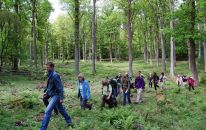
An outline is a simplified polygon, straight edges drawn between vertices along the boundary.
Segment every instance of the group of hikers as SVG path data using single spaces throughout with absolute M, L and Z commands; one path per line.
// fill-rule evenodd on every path
M 131 105 L 130 92 L 131 94 L 131 89 L 136 89 L 137 93 L 137 95 L 135 103 L 139 104 L 143 102 L 142 94 L 145 89 L 145 78 L 142 73 L 143 72 L 139 71 L 135 79 L 135 82 L 132 82 L 132 76 L 131 76 L 127 73 L 123 75 L 119 73 L 115 78 L 106 78 L 106 79 L 102 81 L 101 92 L 102 96 L 101 101 L 101 111 L 105 106 L 105 104 L 107 104 L 109 108 L 116 107 L 117 107 L 118 101 L 117 103 L 117 98 L 118 96 L 122 97 L 122 101 L 121 103 L 124 107 L 127 103 Z M 40 130 L 46 130 L 48 126 L 53 109 L 55 113 L 56 114 L 60 113 L 65 119 L 68 127 L 72 125 L 71 120 L 71 118 L 65 109 L 63 105 L 64 93 L 64 88 L 61 81 L 59 74 L 55 72 L 54 67 L 54 63 L 50 62 L 49 61 L 46 65 L 47 75 L 48 78 L 46 87 L 44 91 L 43 101 L 46 107 L 45 112 Z M 89 81 L 85 79 L 84 75 L 80 73 L 78 76 L 78 97 L 80 101 L 80 105 L 83 110 L 87 108 L 87 109 L 91 110 L 92 108 L 92 104 L 87 101 L 91 99 L 91 91 L 89 83 Z M 148 89 L 150 92 L 153 85 L 156 92 L 158 87 L 162 90 L 165 89 L 165 83 L 167 78 L 163 72 L 159 77 L 156 72 L 149 74 L 147 79 L 148 81 Z M 182 76 L 178 75 L 176 81 L 179 88 L 181 85 L 185 87 L 188 82 L 189 90 L 194 89 L 195 81 L 192 77 L 190 77 Z

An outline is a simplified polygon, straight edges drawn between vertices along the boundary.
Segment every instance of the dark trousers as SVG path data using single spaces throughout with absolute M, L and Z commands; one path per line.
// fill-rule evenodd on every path
M 129 104 L 131 104 L 130 93 L 130 91 L 126 92 L 128 93 L 123 92 L 123 103 L 121 104 L 126 105 L 126 99 L 127 99 Z
M 80 103 L 81 109 L 85 110 L 85 108 L 88 108 L 90 111 L 92 108 L 92 104 L 88 103 L 87 100 L 88 99 L 82 99 L 84 98 L 80 97 Z
M 194 86 L 193 85 L 189 83 L 189 91 L 191 91 L 191 87 L 194 91 Z
M 149 88 L 152 88 L 153 84 L 152 86 L 152 82 L 149 82 Z
M 101 108 L 105 107 L 105 104 L 108 104 L 109 108 L 111 108 L 115 106 L 116 107 L 117 107 L 117 103 L 116 98 L 111 96 L 108 100 L 107 98 L 108 96 L 107 95 L 103 95 L 101 104 Z
M 155 83 L 154 86 L 155 90 L 157 90 L 157 86 L 159 89 L 159 87 L 157 83 Z
M 116 87 L 117 88 L 113 88 L 112 91 L 113 94 L 116 98 L 118 95 L 118 88 Z
M 48 99 L 49 101 L 50 96 L 48 95 L 44 95 L 43 98 L 43 102 L 46 107 L 47 107 L 49 103 Z M 54 107 L 54 111 L 56 115 L 58 115 L 58 111 L 57 107 Z

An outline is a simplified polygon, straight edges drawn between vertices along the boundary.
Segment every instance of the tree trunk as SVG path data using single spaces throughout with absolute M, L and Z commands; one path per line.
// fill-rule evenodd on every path
M 148 53 L 147 44 L 146 37 L 147 39 L 146 34 L 146 32 L 144 32 L 144 62 L 147 63 L 148 59 L 147 60 L 148 57 Z
M 159 8 L 158 2 L 157 0 L 155 6 L 156 4 L 156 10 L 155 14 L 156 20 L 156 27 L 155 42 L 155 47 L 156 57 L 155 55 L 156 61 L 156 66 L 159 67 L 159 43 L 160 39 L 159 36 L 160 24 L 159 26 L 160 22 L 160 15 L 159 11 L 160 13 Z
M 162 71 L 165 72 L 166 72 L 166 36 L 165 32 L 162 31 L 161 33 L 161 38 L 162 52 Z M 161 29 L 163 30 L 165 27 L 164 12 L 165 14 L 164 10 L 165 6 L 164 3 L 165 2 L 161 3 L 162 15 L 160 23 Z
M 78 55 L 79 51 L 79 8 L 80 4 L 79 6 L 79 0 L 75 0 L 75 35 L 74 33 L 75 37 L 75 62 L 74 66 L 75 70 L 75 74 L 78 75 L 79 73 L 79 53 Z
M 66 41 L 67 45 L 67 58 L 65 59 L 69 60 L 70 59 L 69 48 L 69 38 L 67 36 L 67 43 Z
M 110 59 L 111 65 L 113 61 L 112 56 L 113 58 L 112 53 L 112 43 L 110 43 L 109 51 L 110 55 Z
M 100 63 L 102 60 L 101 49 L 101 45 L 99 45 L 99 59 Z
M 173 18 L 172 14 L 173 16 L 174 6 L 174 1 L 172 0 L 170 0 L 170 18 L 171 16 L 170 23 L 170 29 L 171 33 L 170 40 L 170 61 L 171 59 L 170 64 L 170 74 L 173 78 L 174 76 L 174 72 L 175 74 L 174 69 L 174 64 L 175 66 L 174 62 L 175 64 L 174 59 L 174 54 L 175 56 L 174 49 L 175 45 L 173 44 L 175 44 L 173 35 L 174 23 Z
M 48 61 L 48 29 L 47 31 L 46 39 L 45 46 L 45 57 L 44 62 L 47 63 Z
M 87 60 L 87 41 L 85 39 L 84 47 L 85 59 L 86 62 Z
M 155 40 L 155 44 L 156 56 L 155 55 L 156 61 L 156 65 L 158 68 L 159 64 L 159 33 L 160 32 L 156 31 Z
M 150 39 L 150 56 L 149 57 L 150 61 L 150 65 L 154 64 L 152 62 L 152 44 L 153 46 L 152 41 L 152 27 L 150 25 L 149 31 L 150 29 L 149 33 Z
M 32 25 L 33 35 L 34 49 L 34 61 L 35 67 L 37 70 L 37 52 L 36 37 L 36 0 L 32 0 Z
M 176 61 L 177 63 L 176 58 L 176 46 L 174 41 L 174 48 L 173 49 L 174 53 L 174 57 L 173 55 L 174 59 L 174 66 L 176 66 Z
M 190 22 L 190 27 L 189 29 L 192 35 L 189 39 L 189 43 L 190 49 L 189 48 L 190 52 L 190 61 L 192 74 L 193 78 L 197 81 L 197 84 L 199 80 L 198 78 L 198 74 L 196 64 L 195 49 L 196 48 L 195 45 L 195 41 L 193 37 L 192 36 L 194 35 L 195 27 L 195 20 L 196 16 L 195 5 L 195 0 L 189 0 L 189 3 L 191 7 L 190 18 L 191 24 Z
M 15 45 L 14 43 L 15 47 L 15 54 L 13 58 L 13 69 L 14 71 L 18 71 L 18 62 L 19 54 L 19 50 L 18 46 L 20 45 L 18 45 L 20 41 L 19 36 L 19 29 L 20 29 L 18 25 L 15 24 L 15 25 L 14 29 L 16 34 L 15 41 Z M 19 0 L 15 0 L 14 9 L 16 14 L 18 15 L 19 13 Z
M 190 49 L 189 40 L 187 40 L 188 52 L 188 69 L 191 70 L 191 65 L 190 58 L 191 60 L 190 55 Z
M 44 62 L 45 59 L 44 58 L 44 51 L 45 51 L 43 47 L 41 50 L 41 65 L 43 68 Z
M 93 10 L 92 25 L 92 42 L 93 40 L 92 49 L 92 73 L 95 74 L 96 72 L 96 32 L 95 23 L 96 19 L 95 21 L 96 17 L 96 0 L 93 0 Z
M 30 62 L 29 60 L 30 64 L 30 68 L 32 65 L 32 53 L 33 55 L 32 50 L 32 35 L 33 35 L 31 30 L 31 36 L 29 42 L 29 50 Z
M 85 61 L 85 44 L 83 40 L 82 53 L 82 59 L 84 63 Z
M 3 1 L 0 1 L 0 11 L 2 8 Z
M 133 75 L 133 67 L 132 69 L 133 65 L 133 61 L 132 48 L 132 30 L 131 25 L 132 27 L 131 22 L 131 17 L 132 13 L 131 4 L 132 0 L 128 0 L 128 15 L 127 13 L 128 21 L 127 25 L 128 23 L 128 29 L 127 27 L 128 33 L 128 42 L 129 56 L 129 74 Z
M 64 48 L 65 44 L 63 40 L 62 44 L 62 48 L 61 52 L 62 56 L 62 62 L 64 63 L 65 56 L 64 55 Z
M 118 44 L 118 60 L 121 60 L 120 51 L 120 46 Z
M 202 56 L 202 43 L 200 42 L 198 42 L 198 59 L 200 60 Z
M 204 53 L 203 51 L 204 57 L 204 70 L 206 73 L 206 41 L 204 37 L 203 42 L 203 49 Z M 201 29 L 203 33 L 204 31 L 205 27 L 204 29 L 205 23 L 205 18 L 204 20 L 203 18 L 202 23 Z
M 203 44 L 204 50 L 204 70 L 206 73 L 206 42 L 205 40 Z

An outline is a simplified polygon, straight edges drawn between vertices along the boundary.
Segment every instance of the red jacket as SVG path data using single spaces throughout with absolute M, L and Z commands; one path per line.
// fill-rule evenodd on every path
M 191 77 L 189 77 L 188 80 L 187 78 L 188 84 L 191 84 L 194 88 L 195 84 L 195 80 Z

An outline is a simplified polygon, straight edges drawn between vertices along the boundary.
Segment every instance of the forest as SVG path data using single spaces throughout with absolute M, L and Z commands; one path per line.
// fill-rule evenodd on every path
M 49 80 L 45 75 L 45 66 L 48 67 L 48 63 L 54 63 L 56 72 L 60 75 L 64 91 L 65 99 L 63 103 L 72 120 L 72 127 L 65 128 L 65 123 L 61 115 L 52 115 L 47 129 L 52 130 L 72 129 L 83 130 L 98 130 L 115 129 L 126 130 L 169 129 L 202 130 L 206 129 L 205 123 L 206 121 L 206 87 L 206 0 L 57 0 L 61 9 L 66 13 L 61 13 L 53 20 L 49 20 L 51 13 L 56 10 L 50 0 L 0 0 L 0 107 L 0 129 L 5 130 L 35 130 L 40 128 L 44 116 L 45 106 L 42 100 L 44 88 L 48 88 Z M 122 95 L 124 98 L 124 92 L 119 92 L 119 96 L 116 97 L 118 104 L 116 108 L 106 108 L 102 110 L 100 106 L 101 102 L 103 81 L 108 78 L 112 79 L 120 73 L 123 74 L 127 73 L 131 79 L 131 85 L 134 81 L 134 88 L 129 96 L 133 102 L 137 99 L 139 90 L 136 86 L 136 77 L 140 74 L 145 82 L 145 88 L 143 92 L 143 103 L 139 105 L 133 103 L 130 105 L 122 106 Z M 79 103 L 78 95 L 79 89 L 77 83 L 81 77 L 87 79 L 91 88 L 91 98 L 88 102 L 93 105 L 92 110 L 81 110 Z M 155 72 L 158 74 L 165 73 L 165 89 L 150 90 L 150 85 L 149 74 Z M 184 75 L 188 77 L 186 87 L 180 87 L 179 78 Z M 189 80 L 190 76 L 194 81 L 194 91 L 189 91 L 190 85 Z M 155 85 L 154 78 L 150 81 Z M 161 87 L 161 77 L 158 83 Z

